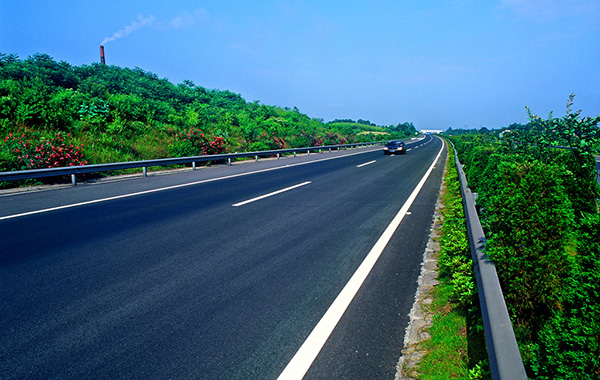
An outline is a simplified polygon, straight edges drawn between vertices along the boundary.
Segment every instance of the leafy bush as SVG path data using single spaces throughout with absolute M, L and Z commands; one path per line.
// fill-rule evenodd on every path
M 520 162 L 518 158 L 514 160 L 507 159 L 497 165 L 490 183 L 496 184 L 491 188 L 481 189 L 479 202 L 488 232 L 488 241 L 486 245 L 490 257 L 497 265 L 504 294 L 513 318 L 513 322 L 535 332 L 544 320 L 560 305 L 559 298 L 563 278 L 568 270 L 569 258 L 565 248 L 571 237 L 571 232 L 574 221 L 570 202 L 562 190 L 558 167 L 535 163 Z
M 193 128 L 191 129 L 187 129 L 182 132 L 175 135 L 169 146 L 169 153 L 175 157 L 183 157 L 218 154 L 224 152 L 224 139 L 221 137 L 214 137 L 211 141 L 202 130 Z
M 580 112 L 570 112 L 573 96 L 570 96 L 565 117 L 543 119 L 529 112 L 530 121 L 529 125 L 514 125 L 499 134 L 463 134 L 459 137 L 453 137 L 460 155 L 464 158 L 469 183 L 475 184 L 479 193 L 477 201 L 486 235 L 488 255 L 495 262 L 528 376 L 535 379 L 600 379 L 600 255 L 600 213 L 597 199 L 600 192 L 597 181 L 592 150 L 600 141 L 599 118 L 580 118 Z
M 326 132 L 323 138 L 324 145 L 340 145 L 345 144 L 347 143 L 347 139 L 336 132 L 328 131 L 330 132 Z
M 571 269 L 563 293 L 562 308 L 553 310 L 553 315 L 544 325 L 539 335 L 539 342 L 535 347 L 537 351 L 533 365 L 538 379 L 555 379 L 559 378 L 578 379 L 600 379 L 600 213 L 586 215 L 583 219 L 579 233 L 577 247 L 578 254 L 574 258 L 575 265 Z
M 44 135 L 36 132 L 27 131 L 17 134 L 9 133 L 5 138 L 0 141 L 0 171 L 9 171 L 74 166 L 79 166 L 87 164 L 83 151 L 83 144 L 79 145 L 74 144 L 70 134 L 65 134 L 61 132 L 56 132 Z M 15 187 L 24 184 L 39 184 L 39 181 L 28 180 L 26 181 L 18 181 L 0 182 L 0 187 L 4 188 Z M 47 178 L 40 181 L 47 182 L 55 181 L 55 178 Z
M 83 145 L 78 146 L 71 143 L 71 134 L 64 135 L 60 132 L 44 137 L 35 132 L 26 132 L 28 133 L 16 134 L 10 133 L 4 139 L 0 146 L 0 150 L 4 159 L 5 166 L 4 170 L 19 170 L 60 167 L 73 166 L 78 166 L 88 164 L 84 157 L 83 150 Z
M 417 369 L 420 378 L 463 378 L 484 379 L 489 371 L 481 313 L 478 300 L 464 214 L 457 172 L 452 150 L 449 155 L 451 164 L 447 165 L 447 171 L 444 177 L 445 189 L 441 196 L 443 220 L 439 242 L 441 251 L 438 258 L 439 276 L 439 284 L 433 292 L 434 298 L 432 303 L 433 325 L 428 331 L 431 336 L 430 340 L 424 342 L 423 346 L 427 351 Z
M 476 293 L 472 267 L 473 267 L 467 234 L 465 217 L 462 205 L 462 199 L 460 196 L 460 185 L 455 167 L 447 173 L 445 180 L 448 194 L 453 195 L 445 200 L 445 206 L 442 212 L 444 219 L 440 241 L 440 255 L 438 260 L 438 264 L 440 268 L 440 276 L 445 277 L 449 277 L 453 287 L 452 298 L 461 305 L 462 308 L 466 308 L 473 302 L 473 297 Z
M 70 132 L 76 142 L 85 142 L 86 156 L 93 163 L 115 162 L 240 151 L 274 149 L 293 147 L 320 146 L 326 143 L 336 144 L 348 141 L 364 141 L 374 135 L 356 135 L 361 132 L 374 131 L 396 133 L 394 129 L 363 124 L 354 124 L 349 129 L 301 114 L 297 108 L 280 107 L 245 101 L 241 96 L 230 91 L 206 89 L 187 80 L 177 85 L 139 68 L 132 69 L 99 64 L 72 66 L 65 62 L 56 62 L 48 55 L 36 54 L 22 61 L 16 55 L 0 53 L 0 136 L 23 131 L 37 131 L 45 136 L 58 132 Z M 22 163 L 14 161 L 14 155 L 8 151 L 2 154 L 2 167 L 12 168 L 20 167 Z M 191 142 L 181 134 L 198 130 L 206 136 L 193 137 Z M 406 123 L 397 128 L 399 132 L 410 129 L 414 131 L 412 124 Z
M 287 147 L 287 143 L 283 138 L 276 136 L 273 131 L 269 136 L 266 132 L 259 135 L 252 140 L 251 141 L 249 148 L 250 151 L 258 151 L 269 150 L 286 149 Z
M 80 119 L 87 124 L 95 126 L 102 125 L 107 121 L 109 114 L 109 108 L 107 103 L 101 99 L 97 98 L 93 98 L 89 100 L 82 103 L 79 108 L 78 113 Z
M 296 135 L 294 141 L 296 141 L 296 147 L 316 147 L 324 145 L 325 139 L 321 136 L 315 133 L 303 130 L 298 134 Z

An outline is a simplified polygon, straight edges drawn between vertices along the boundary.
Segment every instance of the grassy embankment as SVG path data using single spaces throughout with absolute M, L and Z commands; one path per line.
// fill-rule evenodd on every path
M 412 376 L 421 380 L 454 379 L 486 379 L 485 359 L 487 356 L 480 318 L 480 312 L 473 275 L 459 181 L 454 161 L 454 152 L 450 150 L 441 199 L 443 206 L 442 211 L 442 227 L 440 241 L 440 252 L 438 257 L 439 283 L 433 290 L 433 302 L 425 309 L 433 315 L 432 326 L 427 329 L 431 339 L 422 342 L 420 347 L 425 353 Z

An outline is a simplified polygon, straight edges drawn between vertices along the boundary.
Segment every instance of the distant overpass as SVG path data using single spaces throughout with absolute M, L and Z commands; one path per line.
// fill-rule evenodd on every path
M 438 134 L 443 133 L 443 130 L 420 130 L 419 132 L 423 134 L 428 134 L 426 133 L 434 134 Z

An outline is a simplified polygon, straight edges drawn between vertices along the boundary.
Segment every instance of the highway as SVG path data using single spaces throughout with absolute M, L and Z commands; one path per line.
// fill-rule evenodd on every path
M 422 140 L 407 142 L 407 154 L 384 156 L 381 147 L 367 148 L 205 168 L 199 170 L 0 197 L 0 379 L 270 379 L 303 377 L 297 368 L 306 367 L 305 379 L 393 379 L 411 309 L 441 181 L 447 149 L 439 138 L 427 136 Z M 320 347 L 304 344 L 347 284 L 352 282 L 394 221 L 399 221 L 346 306 L 330 332 L 312 334 L 324 341 Z M 301 347 L 307 347 L 317 355 L 294 368 L 290 363 Z

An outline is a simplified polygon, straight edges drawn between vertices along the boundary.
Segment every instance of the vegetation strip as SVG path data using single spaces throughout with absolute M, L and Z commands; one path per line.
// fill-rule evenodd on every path
M 440 199 L 441 206 L 438 210 L 430 239 L 426 254 L 433 257 L 429 261 L 430 271 L 434 271 L 432 261 L 437 261 L 438 284 L 433 287 L 429 284 L 419 288 L 419 295 L 411 313 L 412 318 L 423 318 L 413 322 L 409 328 L 402 357 L 399 362 L 396 380 L 429 379 L 474 379 L 485 378 L 486 370 L 486 353 L 474 278 L 458 178 L 454 162 L 454 151 L 450 149 Z
M 572 112 L 573 95 L 567 103 L 567 113 L 564 117 L 543 119 L 529 111 L 529 124 L 515 125 L 500 131 L 452 131 L 452 138 L 465 169 L 470 188 L 479 194 L 477 201 L 481 221 L 487 238 L 486 253 L 495 264 L 527 374 L 530 379 L 600 379 L 600 207 L 598 203 L 600 192 L 596 176 L 596 164 L 593 153 L 600 148 L 600 117 L 580 117 L 581 111 Z

